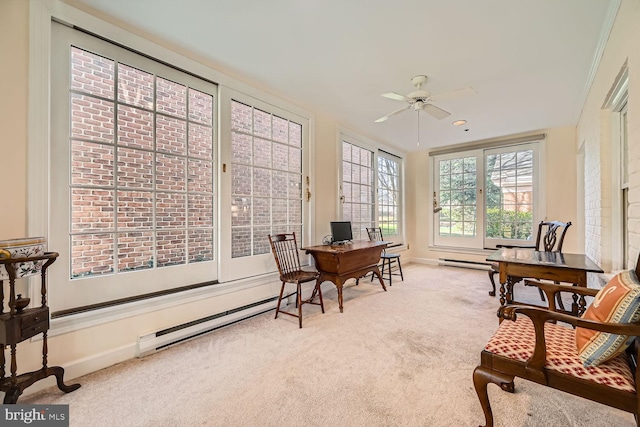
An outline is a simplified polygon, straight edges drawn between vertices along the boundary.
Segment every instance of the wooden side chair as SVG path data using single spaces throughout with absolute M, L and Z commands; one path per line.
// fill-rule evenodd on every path
M 640 373 L 637 369 L 637 362 L 640 358 L 640 257 L 634 271 L 622 272 L 616 276 L 601 290 L 532 281 L 527 282 L 542 289 L 549 303 L 549 308 L 525 306 L 504 306 L 499 309 L 498 316 L 504 319 L 481 353 L 481 363 L 473 372 L 474 385 L 484 414 L 487 427 L 493 427 L 493 414 L 487 391 L 488 384 L 493 383 L 505 391 L 514 392 L 514 378 L 517 377 L 635 414 L 636 425 L 640 426 L 640 402 L 638 392 Z M 581 301 L 590 296 L 594 301 L 588 308 L 574 303 L 571 315 L 556 309 L 554 299 L 560 291 L 579 296 Z M 550 423 L 546 421 L 532 419 L 533 424 Z M 543 413 L 536 413 L 533 417 L 543 417 Z
M 402 281 L 404 280 L 399 254 L 389 253 L 384 249 L 381 255 L 382 264 L 381 267 L 381 275 L 384 280 L 385 274 L 385 267 L 386 265 L 389 285 L 390 287 L 392 284 L 392 275 L 400 276 Z M 385 241 L 380 227 L 375 227 L 373 228 L 366 228 L 367 233 L 370 241 Z M 392 266 L 397 263 L 397 272 L 392 272 Z M 374 276 L 372 273 L 371 281 L 373 281 Z
M 572 224 L 570 221 L 566 223 L 558 221 L 541 221 L 538 226 L 538 230 L 535 245 L 497 245 L 498 248 L 526 248 L 533 249 L 537 251 L 554 252 L 562 252 L 562 248 L 566 232 Z M 492 286 L 492 290 L 488 292 L 490 296 L 496 296 L 496 286 L 494 277 L 499 271 L 499 265 L 496 263 L 492 263 L 489 273 L 489 278 Z M 542 301 L 544 301 L 544 295 L 541 289 L 540 294 Z M 513 283 L 520 281 L 518 280 Z
M 276 308 L 275 319 L 277 319 L 279 313 L 290 315 L 299 319 L 299 327 L 302 328 L 302 305 L 307 304 L 320 305 L 323 314 L 324 309 L 318 271 L 302 271 L 299 257 L 299 253 L 295 233 L 285 234 L 268 235 L 273 255 L 276 262 L 282 284 Z M 291 296 L 296 294 L 296 302 L 297 314 L 281 310 L 281 303 L 283 299 Z M 301 283 L 315 282 L 315 286 L 309 299 L 302 300 Z M 283 296 L 286 283 L 292 283 L 296 285 L 296 291 Z M 317 295 L 319 298 L 319 302 L 312 302 Z

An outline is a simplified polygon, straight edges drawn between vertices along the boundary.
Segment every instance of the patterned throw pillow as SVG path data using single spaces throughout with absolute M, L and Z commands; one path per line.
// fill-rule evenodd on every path
M 616 323 L 630 323 L 637 322 L 640 318 L 640 282 L 634 271 L 625 271 L 612 278 L 607 285 L 598 292 L 592 303 L 582 316 L 582 318 L 599 322 Z M 583 328 L 576 328 L 576 343 L 579 356 L 585 367 L 595 366 L 620 354 L 629 346 L 635 337 L 631 337 L 601 332 Z

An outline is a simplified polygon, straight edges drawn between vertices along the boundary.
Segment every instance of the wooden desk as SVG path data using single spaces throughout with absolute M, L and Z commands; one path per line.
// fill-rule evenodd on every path
M 386 291 L 378 266 L 382 251 L 386 247 L 388 242 L 357 241 L 352 243 L 341 245 L 321 245 L 303 248 L 307 254 L 311 254 L 315 261 L 315 265 L 320 274 L 319 281 L 330 281 L 334 283 L 338 291 L 338 299 L 340 312 L 343 312 L 343 296 L 342 291 L 344 282 L 351 278 L 357 279 L 372 271 L 377 276 L 384 291 Z
M 587 287 L 587 272 L 603 273 L 602 269 L 586 255 L 555 252 L 536 251 L 532 249 L 514 248 L 500 248 L 485 260 L 499 263 L 500 297 L 501 305 L 513 303 L 513 285 L 524 278 L 544 279 L 554 281 L 571 283 L 578 286 Z

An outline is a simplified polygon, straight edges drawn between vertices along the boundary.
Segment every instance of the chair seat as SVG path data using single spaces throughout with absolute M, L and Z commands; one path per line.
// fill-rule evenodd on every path
M 389 253 L 383 253 L 382 255 L 381 253 L 381 258 L 384 259 L 396 259 L 400 257 L 400 255 L 399 254 Z
M 632 393 L 635 393 L 634 378 L 625 353 L 596 367 L 584 367 L 578 357 L 575 339 L 575 332 L 573 328 L 550 323 L 545 323 L 546 360 L 545 369 L 556 371 L 561 373 Z M 519 316 L 515 322 L 508 320 L 503 321 L 496 332 L 485 347 L 485 351 L 522 362 L 526 362 L 533 353 L 535 346 L 535 329 L 531 320 L 525 316 Z
M 299 270 L 301 271 L 296 271 L 288 273 L 284 275 L 280 276 L 280 280 L 284 282 L 295 283 L 303 283 L 315 280 L 319 277 L 319 273 L 312 271 L 305 271 Z

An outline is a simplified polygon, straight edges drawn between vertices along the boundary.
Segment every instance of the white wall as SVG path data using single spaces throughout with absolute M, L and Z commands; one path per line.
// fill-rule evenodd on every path
M 3 65 L 0 69 L 0 126 L 2 133 L 0 140 L 0 171 L 2 171 L 2 186 L 0 216 L 0 239 L 24 237 L 27 215 L 26 196 L 27 177 L 26 170 L 27 113 L 27 98 L 29 10 L 27 1 L 20 0 L 2 0 L 0 4 L 0 49 Z
M 576 140 L 577 144 L 584 142 L 585 162 L 584 190 L 585 196 L 585 252 L 607 270 L 612 269 L 615 245 L 620 240 L 613 232 L 613 216 L 615 212 L 612 202 L 614 179 L 620 168 L 619 162 L 611 157 L 613 149 L 611 131 L 612 127 L 610 111 L 603 109 L 603 105 L 624 63 L 628 61 L 629 79 L 628 132 L 630 152 L 629 157 L 629 203 L 629 254 L 628 265 L 634 266 L 640 250 L 640 41 L 640 3 L 636 0 L 623 0 L 619 10 L 611 33 L 577 127 Z

